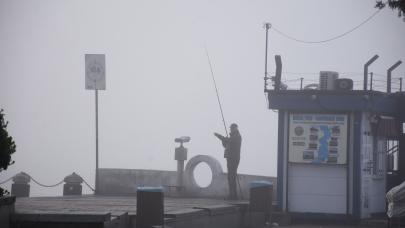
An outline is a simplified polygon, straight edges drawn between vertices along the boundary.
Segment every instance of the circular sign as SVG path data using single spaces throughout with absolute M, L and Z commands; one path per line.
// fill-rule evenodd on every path
M 91 80 L 95 82 L 99 80 L 103 77 L 104 73 L 104 69 L 103 65 L 96 62 L 92 62 L 94 63 L 90 63 L 86 69 L 86 74 L 89 78 Z
M 299 126 L 298 126 L 296 127 L 295 127 L 294 131 L 297 136 L 301 136 L 304 132 L 304 131 L 303 127 Z

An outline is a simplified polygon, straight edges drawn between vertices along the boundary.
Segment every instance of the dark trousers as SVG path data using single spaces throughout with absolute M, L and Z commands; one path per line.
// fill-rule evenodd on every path
M 227 158 L 227 164 L 228 176 L 229 194 L 229 198 L 232 199 L 237 199 L 237 187 L 236 182 L 237 174 L 237 170 L 239 163 L 240 158 Z

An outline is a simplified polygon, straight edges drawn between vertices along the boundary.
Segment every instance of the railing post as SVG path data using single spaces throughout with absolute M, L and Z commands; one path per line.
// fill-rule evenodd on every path
M 30 191 L 30 186 L 28 183 L 30 182 L 31 178 L 29 175 L 23 172 L 16 174 L 12 179 L 14 183 L 13 182 L 11 189 L 11 194 L 17 197 L 29 197 Z
M 371 59 L 368 60 L 364 66 L 364 81 L 363 90 L 367 90 L 368 78 L 368 69 L 369 65 L 370 65 L 379 57 L 378 55 L 374 55 Z
M 64 180 L 65 183 L 63 187 L 63 196 L 70 195 L 82 195 L 82 185 L 83 181 L 82 177 L 81 177 L 74 172 L 72 174 L 65 177 Z
M 403 61 L 398 60 L 400 61 L 398 61 L 387 70 L 387 93 L 391 93 L 391 79 L 392 81 L 391 73 L 394 69 L 398 67 L 402 62 Z

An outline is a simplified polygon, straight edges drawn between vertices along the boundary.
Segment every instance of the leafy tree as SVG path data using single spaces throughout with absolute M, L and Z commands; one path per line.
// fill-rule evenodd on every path
M 16 150 L 16 146 L 14 141 L 12 137 L 8 135 L 7 129 L 8 121 L 5 121 L 3 111 L 1 108 L 0 113 L 0 172 L 7 169 L 9 165 L 13 164 L 15 162 L 11 160 L 11 154 L 13 154 Z M 4 188 L 3 190 L 0 186 L 0 196 L 4 196 L 3 195 L 8 193 Z
M 377 0 L 376 3 L 375 7 L 381 9 L 385 7 L 388 3 L 388 6 L 393 10 L 398 10 L 398 15 L 399 17 L 403 17 L 404 22 L 405 20 L 405 0 L 389 0 L 386 2 L 381 1 L 383 0 Z

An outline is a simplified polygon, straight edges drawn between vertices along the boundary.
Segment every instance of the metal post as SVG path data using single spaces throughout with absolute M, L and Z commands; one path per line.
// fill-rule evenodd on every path
M 177 185 L 181 187 L 183 186 L 183 181 L 184 165 L 184 160 L 178 160 L 177 163 Z
M 373 72 L 370 72 L 370 90 L 373 90 Z
M 98 150 L 99 145 L 98 138 L 98 91 L 99 90 L 95 89 L 95 121 L 96 139 L 96 162 L 95 179 L 95 194 L 97 194 L 99 189 L 99 182 L 98 178 L 99 162 Z
M 368 60 L 364 66 L 364 81 L 363 90 L 367 90 L 367 86 L 368 82 L 367 84 L 368 76 L 368 69 L 369 65 L 373 63 L 379 56 L 378 55 L 374 55 L 370 60 Z
M 271 27 L 271 24 L 269 23 L 265 23 L 266 34 L 265 51 L 265 68 L 264 77 L 265 83 L 264 88 L 265 86 L 264 90 L 266 93 L 267 87 L 267 83 L 268 75 L 267 77 L 268 73 L 267 71 L 268 53 L 268 31 Z
M 402 92 L 402 78 L 403 77 L 399 78 L 400 82 L 400 86 L 399 91 Z
M 396 68 L 403 62 L 399 60 L 400 61 L 398 61 L 387 70 L 387 93 L 391 93 L 391 72 Z
M 301 76 L 300 81 L 300 90 L 304 89 L 303 88 L 303 78 Z

